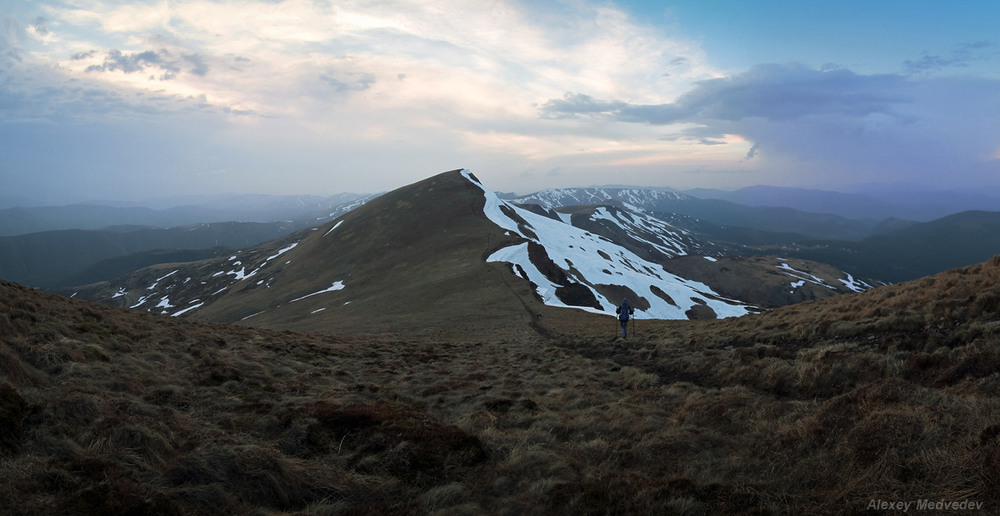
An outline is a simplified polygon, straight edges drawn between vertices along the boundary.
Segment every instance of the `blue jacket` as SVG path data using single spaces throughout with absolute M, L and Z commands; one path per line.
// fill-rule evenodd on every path
M 623 300 L 622 304 L 616 310 L 616 312 L 620 321 L 629 321 L 630 315 L 634 313 L 634 309 L 631 308 L 627 300 Z

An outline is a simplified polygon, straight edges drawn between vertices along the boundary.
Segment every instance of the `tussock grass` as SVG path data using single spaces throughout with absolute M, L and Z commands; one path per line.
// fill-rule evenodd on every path
M 639 332 L 627 340 L 615 337 L 607 318 L 553 311 L 545 316 L 544 336 L 518 331 L 489 334 L 377 334 L 348 336 L 280 332 L 191 322 L 75 302 L 0 283 L 0 479 L 0 503 L 26 514 L 78 513 L 209 514 L 598 514 L 835 513 L 864 511 L 870 500 L 975 500 L 992 512 L 1000 508 L 1000 260 L 994 261 L 911 283 L 726 321 L 638 321 Z

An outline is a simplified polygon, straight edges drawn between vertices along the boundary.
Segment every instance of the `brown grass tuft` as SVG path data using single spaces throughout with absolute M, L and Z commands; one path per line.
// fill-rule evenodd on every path
M 1000 357 L 999 353 L 1000 261 L 867 293 L 796 305 L 755 316 L 719 321 L 638 321 L 639 331 L 627 339 L 616 338 L 613 319 L 568 311 L 546 312 L 544 337 L 523 328 L 468 334 L 434 332 L 339 336 L 271 331 L 184 321 L 84 304 L 0 282 L 0 478 L 0 502 L 26 513 L 270 514 L 279 513 L 330 514 L 603 514 L 832 513 L 865 511 L 869 500 L 973 500 L 992 513 L 1000 508 Z

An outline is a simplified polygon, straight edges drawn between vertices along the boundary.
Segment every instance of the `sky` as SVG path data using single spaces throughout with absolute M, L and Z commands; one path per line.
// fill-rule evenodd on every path
M 332 195 L 390 190 L 446 170 L 469 168 L 492 190 L 526 193 L 545 188 L 609 184 L 730 189 L 760 184 L 835 189 L 868 183 L 917 183 L 941 189 L 1000 185 L 1000 6 L 995 0 L 940 1 L 606 1 L 314 0 L 257 1 L 193 0 L 0 0 L 0 197 L 23 197 L 50 203 L 244 193 Z

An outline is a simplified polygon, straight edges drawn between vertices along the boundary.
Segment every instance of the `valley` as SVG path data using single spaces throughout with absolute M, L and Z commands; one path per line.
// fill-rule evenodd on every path
M 962 503 L 993 512 L 1000 507 L 1000 425 L 996 393 L 1000 386 L 1000 257 L 890 285 L 792 254 L 751 251 L 738 242 L 705 238 L 706 222 L 642 209 L 634 191 L 628 201 L 552 206 L 506 202 L 467 170 L 455 170 L 388 192 L 333 218 L 248 247 L 218 250 L 203 259 L 155 264 L 71 290 L 75 299 L 0 280 L 0 477 L 0 501 L 24 514 L 609 514 L 836 513 L 865 511 L 874 500 Z M 613 309 L 624 296 L 637 308 L 626 339 L 619 337 Z M 990 217 L 954 217 L 976 232 Z

